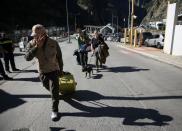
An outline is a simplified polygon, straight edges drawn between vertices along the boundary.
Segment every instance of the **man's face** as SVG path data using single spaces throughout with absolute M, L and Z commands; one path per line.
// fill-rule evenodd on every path
M 40 31 L 38 30 L 33 31 L 35 32 L 35 35 L 32 37 L 37 40 L 40 36 Z

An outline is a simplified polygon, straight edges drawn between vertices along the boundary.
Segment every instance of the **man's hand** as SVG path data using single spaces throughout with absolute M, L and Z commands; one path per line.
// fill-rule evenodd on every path
M 45 35 L 42 35 L 40 36 L 35 40 L 36 44 L 37 47 L 40 48 L 42 47 L 45 41 L 46 37 Z

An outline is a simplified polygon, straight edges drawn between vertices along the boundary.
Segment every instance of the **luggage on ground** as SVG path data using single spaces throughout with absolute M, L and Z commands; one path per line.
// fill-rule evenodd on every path
M 71 94 L 75 92 L 77 83 L 76 82 L 74 78 L 73 74 L 69 73 L 70 72 L 65 72 L 64 75 L 59 78 L 59 84 L 60 86 L 59 87 L 60 93 L 64 95 L 67 94 Z

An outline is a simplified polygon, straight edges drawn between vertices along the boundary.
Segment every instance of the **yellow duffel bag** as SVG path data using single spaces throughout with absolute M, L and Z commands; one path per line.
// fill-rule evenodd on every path
M 64 75 L 59 78 L 59 87 L 60 93 L 64 95 L 67 94 L 71 94 L 75 92 L 77 83 L 76 82 L 74 78 L 73 74 L 69 73 L 70 72 L 65 72 Z

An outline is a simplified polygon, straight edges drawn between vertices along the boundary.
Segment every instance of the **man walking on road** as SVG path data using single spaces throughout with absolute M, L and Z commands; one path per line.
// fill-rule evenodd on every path
M 27 61 L 29 61 L 33 59 L 35 57 L 37 58 L 39 63 L 39 67 L 40 79 L 43 84 L 44 87 L 51 92 L 52 102 L 52 108 L 51 119 L 54 121 L 59 119 L 58 114 L 59 94 L 59 76 L 62 75 L 63 70 L 63 66 L 62 53 L 57 41 L 54 40 L 48 37 L 46 31 L 45 27 L 43 25 L 37 24 L 32 27 L 32 33 L 31 35 L 33 38 L 34 39 L 30 41 L 27 46 L 27 51 L 25 57 Z

